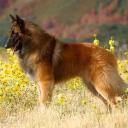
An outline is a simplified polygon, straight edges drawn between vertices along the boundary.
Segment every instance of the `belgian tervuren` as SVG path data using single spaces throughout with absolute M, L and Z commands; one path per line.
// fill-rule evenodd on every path
M 90 43 L 65 43 L 60 41 L 54 37 L 44 31 L 39 27 L 31 22 L 23 19 L 18 16 L 15 17 L 11 15 L 12 23 L 10 33 L 10 37 L 6 44 L 5 48 L 12 48 L 19 58 L 20 64 L 23 69 L 27 73 L 37 82 L 39 87 L 40 93 L 39 99 L 41 103 L 46 104 L 51 100 L 53 90 L 56 83 L 64 81 L 77 76 L 81 77 L 85 82 L 89 90 L 96 94 L 100 95 L 104 100 L 111 104 L 116 104 L 118 97 L 122 97 L 126 88 L 127 88 L 127 84 L 122 80 L 118 73 L 117 68 L 117 62 L 113 54 L 112 54 L 103 48 Z

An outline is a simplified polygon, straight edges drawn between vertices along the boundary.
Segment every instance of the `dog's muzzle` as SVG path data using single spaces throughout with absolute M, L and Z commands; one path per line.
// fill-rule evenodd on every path
M 13 34 L 11 37 L 10 35 L 10 39 L 9 37 L 4 46 L 7 50 L 7 48 L 12 48 L 19 42 L 20 38 L 18 34 L 18 33 Z
M 7 39 L 7 41 L 5 43 L 4 48 L 6 48 L 6 49 L 10 47 L 8 45 L 9 39 Z

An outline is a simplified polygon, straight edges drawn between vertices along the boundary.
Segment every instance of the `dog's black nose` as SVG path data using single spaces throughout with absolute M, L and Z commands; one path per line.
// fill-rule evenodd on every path
M 4 48 L 8 48 L 6 43 L 4 46 Z

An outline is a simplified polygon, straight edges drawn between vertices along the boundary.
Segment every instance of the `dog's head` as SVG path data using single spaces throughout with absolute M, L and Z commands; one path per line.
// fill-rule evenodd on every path
M 10 16 L 12 20 L 11 28 L 10 33 L 9 39 L 7 41 L 5 45 L 5 48 L 11 48 L 15 51 L 13 52 L 20 50 L 22 47 L 23 37 L 25 30 L 25 23 L 23 19 L 22 19 L 17 15 L 15 16 L 17 17 L 15 17 L 11 15 Z

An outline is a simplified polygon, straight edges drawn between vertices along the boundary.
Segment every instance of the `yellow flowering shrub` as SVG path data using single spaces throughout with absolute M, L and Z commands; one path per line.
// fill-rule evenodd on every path
M 99 46 L 100 45 L 100 41 L 97 39 L 97 35 L 96 34 L 92 35 L 94 36 L 94 42 L 93 40 L 94 45 Z
M 57 103 L 61 105 L 64 105 L 66 102 L 66 97 L 63 93 L 59 93 L 57 96 Z
M 7 52 L 8 57 L 7 61 L 0 60 L 0 105 L 2 106 L 7 105 L 11 107 L 15 107 L 12 105 L 14 105 L 19 102 L 24 105 L 29 106 L 33 104 L 35 104 L 35 100 L 36 94 L 35 92 L 36 88 L 35 84 L 29 81 L 29 80 L 23 72 L 18 63 L 18 60 L 16 56 L 14 55 L 13 54 L 12 50 L 8 49 Z M 32 97 L 31 99 L 31 101 L 27 102 L 27 100 L 26 100 L 30 94 L 30 92 Z M 33 98 L 34 96 L 34 99 L 32 99 Z
M 125 81 L 128 81 L 128 60 L 118 60 L 118 69 L 121 75 Z

